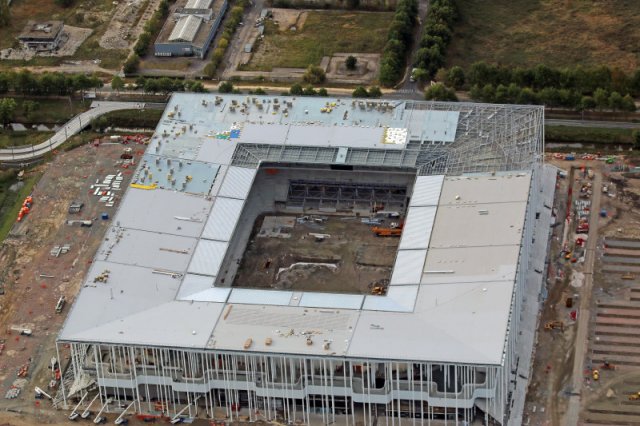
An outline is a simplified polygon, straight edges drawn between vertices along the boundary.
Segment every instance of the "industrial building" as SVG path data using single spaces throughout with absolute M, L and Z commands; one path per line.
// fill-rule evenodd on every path
M 56 21 L 36 22 L 32 20 L 28 21 L 23 30 L 19 35 L 18 39 L 25 48 L 40 51 L 51 51 L 57 49 L 61 42 L 62 42 L 64 25 L 62 21 Z
M 128 406 L 140 415 L 253 421 L 272 420 L 310 424 L 422 424 L 468 424 L 479 421 L 507 424 L 513 402 L 518 365 L 529 364 L 520 327 L 524 317 L 535 313 L 522 311 L 524 296 L 542 276 L 532 270 L 531 248 L 537 234 L 541 244 L 550 227 L 535 231 L 540 215 L 549 215 L 543 206 L 543 107 L 392 100 L 366 100 L 174 93 L 68 315 L 57 342 L 59 352 L 70 356 L 59 397 L 68 408 L 97 387 L 97 400 L 106 411 L 117 412 Z M 343 229 L 376 223 L 387 224 L 380 216 L 400 217 L 403 223 L 383 291 L 341 291 L 341 260 L 329 265 L 315 265 L 309 256 L 299 262 L 305 267 L 332 269 L 336 274 L 315 287 L 256 288 L 253 281 L 241 279 L 247 247 L 256 239 L 255 226 L 265 212 L 275 217 L 258 232 L 284 238 L 314 215 L 352 224 Z M 325 238 L 353 238 L 312 232 L 316 252 L 322 251 Z M 277 281 L 284 268 L 274 271 L 270 257 L 259 269 Z M 364 273 L 368 265 L 358 264 L 356 274 Z
M 210 45 L 214 38 L 228 5 L 227 0 L 179 0 L 172 8 L 170 15 L 165 22 L 154 44 L 154 56 L 195 56 L 201 59 L 205 57 Z

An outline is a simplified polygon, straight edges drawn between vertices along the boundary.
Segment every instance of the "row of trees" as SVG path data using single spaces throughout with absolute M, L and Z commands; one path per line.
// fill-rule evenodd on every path
M 136 72 L 139 66 L 140 58 L 146 54 L 154 38 L 160 30 L 169 12 L 169 0 L 161 0 L 159 7 L 149 20 L 145 24 L 144 28 L 133 48 L 133 52 L 127 59 L 123 65 L 123 71 L 127 74 L 132 74 Z
M 47 72 L 40 74 L 34 74 L 27 70 L 22 70 L 18 72 L 10 71 L 0 72 L 0 93 L 5 93 L 12 91 L 24 95 L 69 95 L 77 91 L 84 91 L 93 88 L 99 88 L 103 86 L 102 80 L 96 76 L 88 76 L 84 74 L 65 74 L 58 72 Z
M 394 17 L 389 30 L 388 36 L 388 40 L 384 48 L 380 65 L 380 72 L 379 81 L 385 86 L 391 86 L 398 82 L 403 74 L 408 55 L 411 49 L 412 33 L 417 21 L 418 7 L 417 0 L 399 0 Z
M 446 49 L 452 38 L 452 28 L 458 16 L 455 0 L 434 0 L 430 3 L 418 51 L 417 49 L 414 65 L 417 69 L 414 73 L 414 78 L 419 81 L 426 81 L 432 78 L 445 62 Z
M 207 92 L 207 90 L 202 83 L 191 80 L 185 80 L 174 78 L 163 77 L 161 78 L 146 78 L 141 76 L 136 79 L 136 88 L 140 88 L 147 93 L 161 93 L 168 94 L 175 91 L 202 92 Z M 120 91 L 125 87 L 124 80 L 118 76 L 114 76 L 111 82 L 111 87 L 113 90 Z
M 446 83 L 458 89 L 465 85 L 465 79 L 468 87 L 475 85 L 482 87 L 488 84 L 497 86 L 501 84 L 507 86 L 513 83 L 521 87 L 529 87 L 535 90 L 550 88 L 572 90 L 584 95 L 593 95 L 598 88 L 611 92 L 628 93 L 635 97 L 640 96 L 640 68 L 633 73 L 626 73 L 617 68 L 610 68 L 606 66 L 588 67 L 578 66 L 571 68 L 554 68 L 541 64 L 531 68 L 511 67 L 489 64 L 485 62 L 476 62 L 464 73 L 460 67 L 451 68 L 447 75 L 455 68 L 458 78 L 454 81 Z
M 511 82 L 508 86 L 500 84 L 496 86 L 489 84 L 483 86 L 473 85 L 470 90 L 470 97 L 477 101 L 495 103 L 542 104 L 551 107 L 558 107 L 573 108 L 579 111 L 587 110 L 604 109 L 633 112 L 637 109 L 634 100 L 629 94 L 623 95 L 616 91 L 610 92 L 601 88 L 595 90 L 593 95 L 583 95 L 576 90 L 560 89 L 549 87 L 537 91 L 528 87 L 523 88 Z
M 380 98 L 382 95 L 381 89 L 377 86 L 373 86 L 368 89 L 362 86 L 358 86 L 352 93 L 352 97 L 357 98 Z
M 214 76 L 217 69 L 223 60 L 226 50 L 230 43 L 234 33 L 242 20 L 244 10 L 248 5 L 248 0 L 238 0 L 235 6 L 231 8 L 221 36 L 216 47 L 213 52 L 210 61 L 204 69 L 205 74 L 210 77 Z

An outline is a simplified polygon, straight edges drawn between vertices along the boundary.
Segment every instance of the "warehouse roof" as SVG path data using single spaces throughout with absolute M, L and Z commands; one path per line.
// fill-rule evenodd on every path
M 171 41 L 180 41 L 191 42 L 194 40 L 197 33 L 203 21 L 203 19 L 199 17 L 190 15 L 179 18 L 177 22 L 170 35 L 168 39 Z
M 257 172 L 255 168 L 233 166 L 247 114 L 226 117 L 231 100 L 245 99 L 236 96 L 217 98 L 213 95 L 174 95 L 148 149 L 160 158 L 141 163 L 135 175 L 141 180 L 149 163 L 158 167 L 174 167 L 197 182 L 191 187 L 148 190 L 129 188 L 89 271 L 79 297 L 70 312 L 59 338 L 66 341 L 94 341 L 244 351 L 244 345 L 251 339 L 250 351 L 358 357 L 501 364 L 531 181 L 531 173 L 511 172 L 476 173 L 459 176 L 417 176 L 387 295 L 379 296 L 215 287 L 215 281 Z M 386 113 L 372 106 L 369 122 L 365 113 L 357 113 L 362 127 L 353 127 L 355 139 L 314 139 L 316 146 L 307 141 L 298 149 L 327 148 L 335 142 L 348 149 L 381 143 L 365 126 L 381 122 Z M 288 106 L 289 110 L 311 108 L 312 103 Z M 313 124 L 319 129 L 334 128 L 331 117 L 328 124 Z M 359 141 L 356 129 L 368 136 Z M 267 143 L 259 155 L 268 155 Z M 107 280 L 98 279 L 107 270 Z M 394 150 L 405 156 L 407 150 Z

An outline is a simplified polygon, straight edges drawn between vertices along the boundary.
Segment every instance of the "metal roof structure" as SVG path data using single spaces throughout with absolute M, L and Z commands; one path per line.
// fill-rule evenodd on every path
M 194 40 L 197 33 L 203 21 L 204 20 L 200 17 L 192 15 L 183 16 L 184 17 L 179 18 L 176 24 L 168 38 L 169 41 L 178 41 L 191 42 Z
M 213 0 L 188 0 L 185 6 L 183 7 L 186 9 L 209 9 Z
M 129 188 L 92 265 L 59 337 L 61 341 L 135 342 L 146 345 L 241 351 L 248 336 L 255 340 L 258 352 L 454 362 L 499 365 L 502 359 L 522 241 L 533 171 L 542 147 L 542 108 L 401 101 L 353 101 L 349 99 L 247 97 L 234 95 L 174 94 L 161 120 L 136 175 L 141 179 L 147 166 L 155 172 L 144 183 L 166 182 L 151 190 Z M 221 287 L 216 281 L 237 255 L 229 252 L 244 206 L 248 202 L 259 165 L 275 161 L 303 164 L 334 164 L 342 151 L 345 163 L 388 170 L 413 168 L 417 173 L 387 296 Z M 330 352 L 319 345 L 307 345 L 302 335 L 285 336 L 286 330 L 311 327 L 332 343 Z M 384 128 L 408 128 L 405 144 L 383 144 Z M 183 190 L 165 176 L 173 166 L 173 174 L 191 178 Z M 107 281 L 95 280 L 108 269 Z M 271 337 L 271 345 L 257 344 Z

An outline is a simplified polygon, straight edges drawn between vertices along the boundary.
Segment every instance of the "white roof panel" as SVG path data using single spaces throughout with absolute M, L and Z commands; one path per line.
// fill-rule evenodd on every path
M 202 18 L 192 15 L 187 15 L 189 16 L 184 16 L 179 19 L 178 20 L 174 28 L 171 32 L 168 39 L 170 41 L 179 41 L 192 42 L 195 38 L 196 35 L 203 21 Z
M 222 262 L 228 246 L 228 242 L 211 241 L 202 239 L 199 242 L 196 248 L 190 264 L 188 270 L 189 273 L 212 276 L 217 276 Z
M 202 238 L 223 241 L 229 241 L 238 221 L 242 211 L 244 200 L 217 197 L 215 203 L 205 227 Z
M 160 232 L 193 237 L 199 237 L 212 205 L 212 201 L 200 196 L 182 192 L 163 190 L 147 190 L 130 188 L 127 192 L 115 218 L 114 223 L 120 223 L 121 227 L 149 231 Z
M 299 306 L 319 308 L 353 309 L 360 309 L 364 299 L 364 295 L 346 294 L 337 294 L 325 293 L 305 292 L 302 296 L 298 305 Z
M 397 285 L 420 284 L 422 276 L 425 259 L 427 256 L 427 250 L 399 250 L 396 259 L 390 283 L 391 286 Z
M 438 205 L 441 190 L 444 179 L 444 175 L 438 175 L 436 176 L 418 176 L 415 182 L 409 205 L 410 207 L 423 206 L 434 206 Z
M 429 247 L 429 243 L 434 222 L 438 208 L 434 206 L 430 207 L 410 207 L 405 221 L 399 246 L 399 250 L 414 249 L 425 249 Z
M 506 173 L 493 176 L 469 176 L 447 177 L 442 188 L 440 204 L 462 205 L 471 204 L 484 204 L 523 201 L 527 201 L 529 196 L 529 189 L 531 178 L 531 174 L 519 173 Z
M 237 167 L 231 167 L 227 170 L 221 187 L 218 193 L 218 197 L 223 197 L 234 198 L 243 200 L 247 198 L 257 171 L 256 169 L 253 169 Z
M 294 292 L 289 291 L 267 290 L 263 290 L 243 288 L 234 288 L 228 300 L 229 303 L 249 304 L 270 305 L 289 305 Z
M 188 0 L 185 6 L 185 9 L 205 9 L 209 8 L 213 0 Z

